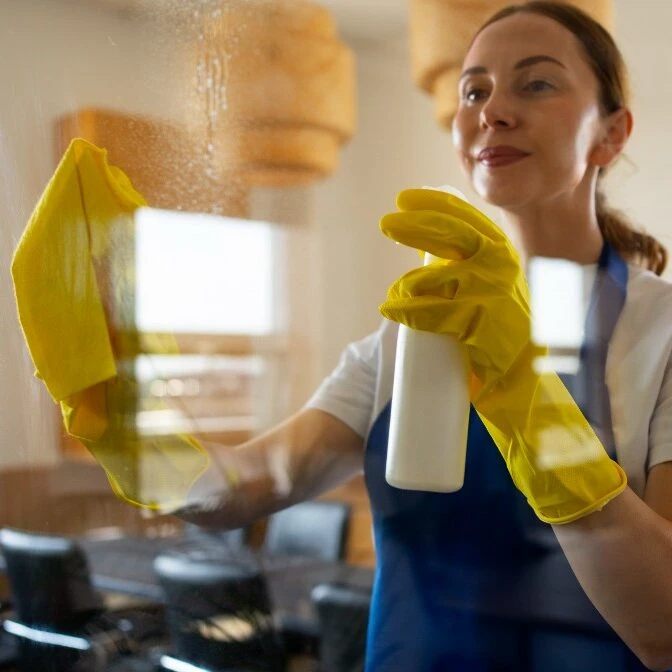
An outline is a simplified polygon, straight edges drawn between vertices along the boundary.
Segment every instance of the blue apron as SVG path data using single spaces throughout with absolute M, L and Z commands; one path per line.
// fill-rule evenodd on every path
M 442 594 L 470 599 L 469 581 L 460 581 L 454 569 L 467 562 L 469 567 L 514 564 L 550 547 L 559 548 L 550 526 L 540 522 L 513 483 L 501 456 L 473 407 L 470 413 L 464 488 L 451 494 L 401 490 L 388 485 L 384 478 L 391 408 L 389 403 L 374 423 L 368 438 L 365 459 L 365 479 L 372 507 L 377 563 L 367 642 L 367 672 L 436 672 L 465 670 L 471 672 L 498 669 L 496 657 L 507 649 L 506 636 L 498 635 L 495 627 L 486 628 L 476 617 L 442 603 Z M 627 265 L 606 242 L 600 257 L 587 317 L 580 370 L 574 380 L 564 380 L 600 436 L 607 451 L 615 457 L 608 392 L 604 382 L 607 346 L 625 301 L 628 275 Z

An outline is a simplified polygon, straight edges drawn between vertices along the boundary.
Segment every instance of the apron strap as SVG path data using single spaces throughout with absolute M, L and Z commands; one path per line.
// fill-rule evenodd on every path
M 580 363 L 579 370 L 573 380 L 568 376 L 562 377 L 570 392 L 599 437 L 611 458 L 616 459 L 616 449 L 612 425 L 611 408 L 606 380 L 606 366 L 609 344 L 626 300 L 627 293 L 628 271 L 627 264 L 606 240 L 600 256 L 585 323 L 584 338 L 580 353 Z

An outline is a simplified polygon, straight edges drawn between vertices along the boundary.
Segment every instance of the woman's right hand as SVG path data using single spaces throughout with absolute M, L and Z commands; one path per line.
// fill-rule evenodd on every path
M 341 484 L 363 469 L 363 438 L 334 416 L 317 409 L 309 408 L 300 411 L 281 424 L 247 442 L 236 447 L 213 443 L 203 443 L 211 458 L 210 467 L 192 486 L 182 507 L 165 512 L 204 526 L 232 529 L 245 526 L 300 501 L 313 498 Z

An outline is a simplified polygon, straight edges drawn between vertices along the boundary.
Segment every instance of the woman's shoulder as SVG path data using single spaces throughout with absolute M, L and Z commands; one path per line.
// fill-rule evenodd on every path
M 342 366 L 348 363 L 352 365 L 362 366 L 375 372 L 379 370 L 381 365 L 387 366 L 391 355 L 395 355 L 398 324 L 387 320 L 383 319 L 377 329 L 358 339 L 348 343 L 341 354 L 340 365 Z
M 629 274 L 628 279 L 627 294 L 628 302 L 635 301 L 653 309 L 656 308 L 666 313 L 672 310 L 672 279 L 659 276 L 647 269 L 631 264 L 628 267 Z
M 390 342 L 396 343 L 399 325 L 395 322 L 383 318 L 375 331 L 369 333 L 362 338 L 353 341 L 348 344 L 348 348 L 363 354 L 372 355 L 384 345 L 389 346 Z
M 659 333 L 665 343 L 672 340 L 672 280 L 661 277 L 646 269 L 633 265 L 628 265 L 629 270 L 626 300 L 622 318 L 628 324 L 628 331 L 638 332 Z

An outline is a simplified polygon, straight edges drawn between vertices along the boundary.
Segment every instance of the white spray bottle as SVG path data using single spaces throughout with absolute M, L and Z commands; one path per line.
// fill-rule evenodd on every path
M 391 485 L 403 489 L 442 492 L 454 492 L 463 487 L 470 403 L 468 392 L 468 363 L 464 346 L 453 336 L 414 330 L 399 324 L 386 468 L 386 481 Z M 466 201 L 466 197 L 456 189 L 449 187 L 425 187 L 452 194 Z M 424 263 L 428 264 L 436 259 L 426 252 Z

